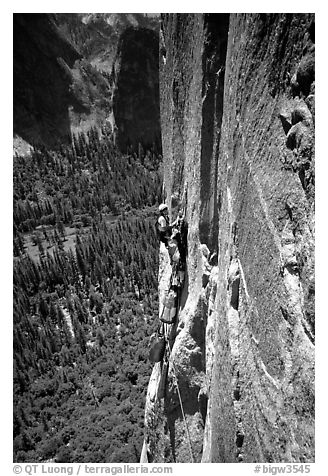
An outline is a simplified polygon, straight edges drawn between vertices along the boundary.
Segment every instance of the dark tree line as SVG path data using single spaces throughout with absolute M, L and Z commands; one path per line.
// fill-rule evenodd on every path
M 142 444 L 145 395 L 151 368 L 148 358 L 148 340 L 156 326 L 157 300 L 158 244 L 154 229 L 154 206 L 161 195 L 161 182 L 158 167 L 161 158 L 152 161 L 152 153 L 143 153 L 142 157 L 120 155 L 106 135 L 101 138 L 94 132 L 75 138 L 73 147 L 57 152 L 37 151 L 31 159 L 16 157 L 14 163 L 15 191 L 14 195 L 16 255 L 14 262 L 14 455 L 15 461 L 28 462 L 52 460 L 63 462 L 138 462 Z M 33 233 L 36 226 L 43 225 L 42 219 L 53 215 L 53 238 L 56 245 L 51 254 L 43 244 L 50 236 L 39 238 L 39 259 L 31 259 L 24 247 L 24 232 Z M 77 228 L 75 249 L 64 251 L 65 225 L 72 224 L 86 216 L 87 227 Z M 102 201 L 108 195 L 117 208 L 106 207 Z M 112 222 L 106 219 L 107 214 L 119 211 L 120 215 Z M 42 234 L 49 235 L 49 230 L 45 227 Z
M 73 224 L 75 219 L 85 226 L 90 223 L 90 217 L 100 212 L 116 214 L 133 209 L 139 209 L 146 205 L 151 206 L 160 201 L 161 191 L 161 179 L 158 169 L 160 158 L 150 151 L 144 152 L 141 147 L 138 154 L 124 156 L 114 147 L 110 134 L 104 129 L 101 139 L 96 130 L 92 129 L 86 135 L 81 133 L 73 138 L 72 147 L 63 147 L 57 152 L 41 149 L 35 150 L 31 157 L 14 156 L 14 230 L 16 239 L 21 233 L 30 231 L 40 225 Z

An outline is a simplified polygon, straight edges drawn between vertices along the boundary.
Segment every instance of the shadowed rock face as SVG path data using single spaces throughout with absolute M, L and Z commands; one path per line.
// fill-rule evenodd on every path
M 158 34 L 151 30 L 143 28 L 135 29 L 130 27 L 122 34 L 118 48 L 118 52 L 113 68 L 115 87 L 113 98 L 113 107 L 117 131 L 117 144 L 124 153 L 130 145 L 136 151 L 139 143 L 143 146 L 148 148 L 154 145 L 159 151 L 161 142 L 160 135 L 159 97 L 158 47 L 159 43 Z
M 128 144 L 137 149 L 139 142 L 146 147 L 161 147 L 159 117 L 158 54 L 158 19 L 139 14 L 14 14 L 14 121 L 15 149 L 20 150 L 24 141 L 31 144 L 42 144 L 52 148 L 61 143 L 70 141 L 72 133 L 85 132 L 93 126 L 101 127 L 106 119 L 111 125 L 113 132 L 117 131 L 118 145 L 125 151 Z M 131 24 L 140 26 L 137 28 L 128 28 Z M 149 28 L 141 27 L 149 24 Z M 114 74 L 108 74 L 112 69 Z
M 81 111 L 85 109 L 71 96 L 70 87 L 71 82 L 70 69 L 76 60 L 82 57 L 77 52 L 58 32 L 52 16 L 47 14 L 14 14 L 14 132 L 30 143 L 39 142 L 53 147 L 59 139 L 64 142 L 70 138 L 69 106 L 73 104 Z
M 110 74 L 112 70 L 113 62 L 115 58 L 120 37 L 124 30 L 130 27 L 134 27 L 151 29 L 158 32 L 159 28 L 159 23 L 158 14 L 126 13 L 59 13 L 56 18 L 61 30 L 65 36 L 88 61 L 99 70 Z
M 199 14 L 164 15 L 161 43 L 161 112 L 165 189 L 169 204 L 173 195 L 185 205 L 189 225 L 188 242 L 187 277 L 178 322 L 172 332 L 172 352 L 165 388 L 163 392 L 163 371 L 154 368 L 151 393 L 146 402 L 146 447 L 149 461 L 191 462 L 191 457 L 186 428 L 178 402 L 175 376 L 179 384 L 195 462 L 314 462 L 314 94 L 314 17 L 309 14 L 230 14 L 228 31 L 225 18 L 217 19 Z M 220 70 L 220 59 L 226 55 L 224 84 L 215 90 L 204 66 L 213 58 Z M 218 248 L 218 262 L 206 281 L 200 243 L 206 242 L 211 252 Z M 163 257 L 161 261 L 160 288 L 171 270 Z M 219 26 L 216 35 L 211 35 L 211 22 Z M 208 36 L 216 39 L 217 48 L 207 42 Z M 216 114 L 212 101 L 222 104 Z

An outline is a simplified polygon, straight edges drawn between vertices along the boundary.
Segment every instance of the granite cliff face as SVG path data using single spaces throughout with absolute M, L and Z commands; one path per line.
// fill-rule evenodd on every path
M 170 14 L 163 16 L 160 49 L 161 120 L 166 197 L 172 209 L 177 203 L 185 206 L 189 226 L 188 239 L 187 276 L 182 293 L 178 322 L 165 328 L 171 350 L 168 369 L 160 362 L 155 364 L 148 388 L 145 414 L 146 432 L 141 462 L 314 462 L 314 96 L 314 16 L 310 14 L 234 14 L 228 15 Z M 160 249 L 159 289 L 161 298 L 168 285 L 171 269 L 165 246 Z M 202 252 L 201 242 L 218 256 L 210 268 Z M 178 387 L 180 392 L 184 414 L 180 409 Z

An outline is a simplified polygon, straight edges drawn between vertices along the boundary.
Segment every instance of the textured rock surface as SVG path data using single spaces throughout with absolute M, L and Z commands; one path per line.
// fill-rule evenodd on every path
M 173 194 L 185 205 L 189 224 L 187 273 L 178 325 L 172 331 L 172 351 L 165 390 L 146 404 L 146 447 L 149 461 L 190 462 L 189 432 L 194 462 L 314 462 L 314 93 L 314 17 L 309 14 L 230 14 L 228 34 L 226 17 L 196 14 L 164 15 L 161 39 L 161 114 L 165 171 L 165 189 L 169 203 Z M 200 242 L 206 242 L 211 252 L 218 249 L 218 263 L 213 269 L 206 285 Z M 206 66 L 214 54 L 217 77 L 224 73 L 224 84 L 208 81 Z M 179 384 L 188 430 L 183 420 L 177 396 L 175 375 Z M 160 278 L 170 273 L 168 262 L 162 259 Z M 218 108 L 214 116 L 207 95 L 217 102 Z M 213 23 L 218 28 L 213 36 Z

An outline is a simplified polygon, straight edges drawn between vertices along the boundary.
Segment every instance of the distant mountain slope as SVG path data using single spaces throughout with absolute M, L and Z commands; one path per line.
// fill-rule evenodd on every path
M 94 66 L 100 70 L 109 73 L 111 72 L 114 59 L 121 34 L 129 27 L 150 29 L 159 32 L 159 18 L 157 15 L 137 13 L 133 14 L 118 13 L 61 13 L 56 15 L 56 20 L 59 26 L 60 31 L 68 38 L 80 53 Z
M 71 80 L 70 69 L 81 56 L 59 33 L 51 16 L 46 14 L 14 14 L 14 133 L 20 136 L 28 142 L 41 142 L 53 145 L 55 138 L 59 136 L 63 139 L 68 137 L 70 133 L 69 114 L 69 105 L 81 106 L 74 98 L 70 91 Z
M 158 19 L 139 14 L 24 14 L 14 14 L 14 135 L 17 139 L 17 151 L 22 139 L 30 144 L 40 143 L 52 148 L 60 143 L 69 141 L 72 132 L 85 132 L 93 126 L 99 126 L 111 115 L 113 86 L 110 75 L 121 33 L 128 27 L 158 28 Z
M 88 119 L 91 125 L 104 120 L 111 109 L 109 81 L 92 67 L 58 29 L 54 16 L 50 14 L 14 14 L 14 134 L 21 137 L 29 143 L 41 143 L 53 148 L 59 143 L 68 141 L 73 127 L 79 125 Z

